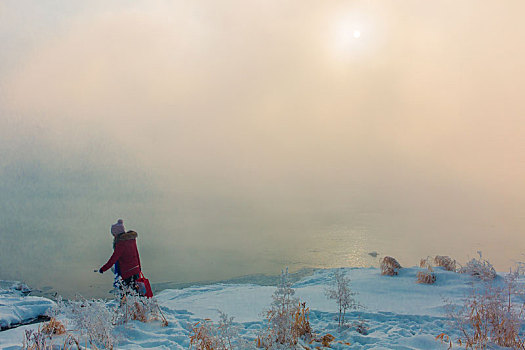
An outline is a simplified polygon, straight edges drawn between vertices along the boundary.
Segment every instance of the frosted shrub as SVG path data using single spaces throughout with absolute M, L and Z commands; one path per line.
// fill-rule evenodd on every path
M 52 345 L 48 343 L 48 337 L 42 331 L 41 333 L 40 328 L 37 332 L 30 329 L 29 330 L 25 330 L 24 334 L 24 338 L 22 344 L 22 350 L 52 350 Z
M 269 333 L 267 338 L 270 348 L 275 343 L 279 345 L 292 345 L 296 343 L 296 341 L 292 332 L 293 316 L 295 307 L 299 302 L 298 298 L 294 297 L 295 292 L 289 279 L 288 270 L 286 268 L 286 272 L 282 271 L 280 281 L 277 287 L 277 289 L 272 296 L 273 301 L 269 310 L 266 311 L 266 317 L 268 320 Z
M 124 324 L 131 320 L 137 320 L 143 322 L 148 322 L 159 319 L 164 327 L 168 324 L 155 298 L 147 298 L 141 297 L 134 291 L 128 288 L 121 288 L 116 295 L 116 305 L 111 309 L 104 300 L 90 300 L 80 297 L 76 300 L 64 301 L 59 295 L 54 306 L 46 314 L 51 317 L 51 321 L 45 324 L 43 332 L 51 335 L 66 334 L 66 340 L 71 343 L 78 343 L 77 339 L 69 332 L 79 333 L 82 341 L 86 340 L 94 348 L 105 348 L 110 349 L 114 348 L 117 342 L 115 335 L 115 325 Z M 66 331 L 62 323 L 56 319 L 60 316 L 70 320 L 74 331 Z
M 159 320 L 162 322 L 162 326 L 167 326 L 168 323 L 161 310 L 155 298 L 146 298 L 139 295 L 134 289 L 122 285 L 116 294 L 116 301 L 120 303 L 120 307 L 115 309 L 114 320 L 116 324 L 125 324 L 130 320 L 137 320 L 144 323 Z
M 219 347 L 216 327 L 214 327 L 213 322 L 209 319 L 205 319 L 194 324 L 191 331 L 190 336 L 190 349 L 203 350 L 214 350 L 219 349 Z
M 333 284 L 331 287 L 325 290 L 325 293 L 328 298 L 336 301 L 339 309 L 338 321 L 340 328 L 344 323 L 344 318 L 347 310 L 357 309 L 359 306 L 357 302 L 354 297 L 357 294 L 351 290 L 350 285 L 350 278 L 346 276 L 343 270 L 335 270 L 333 277 L 334 277 Z
M 393 276 L 398 274 L 399 269 L 403 268 L 401 266 L 395 258 L 388 256 L 383 257 L 380 262 L 381 273 L 382 275 L 386 275 Z
M 68 314 L 70 313 L 70 309 L 68 307 L 66 303 L 61 296 L 58 296 L 56 300 L 55 299 L 55 304 L 49 309 L 46 312 L 46 316 L 57 319 L 59 315 L 64 314 Z
M 24 335 L 22 342 L 22 350 L 54 350 L 58 349 L 62 350 L 77 349 L 82 349 L 77 339 L 73 335 L 66 333 L 46 333 L 45 328 L 38 328 L 38 330 L 25 330 Z M 54 342 L 53 335 L 65 334 L 65 337 L 59 343 L 55 344 Z
M 421 259 L 420 262 L 420 266 L 421 268 L 425 268 L 428 270 L 424 271 L 420 271 L 417 273 L 416 282 L 422 284 L 432 284 L 436 282 L 437 277 L 434 272 L 432 266 L 430 257 L 425 258 L 427 259 Z
M 241 350 L 254 348 L 254 344 L 249 342 L 244 339 L 239 337 L 239 327 L 234 324 L 233 317 L 231 317 L 219 310 L 220 317 L 218 325 L 215 325 L 209 318 L 196 323 L 192 328 L 190 335 L 190 349 L 203 350 Z
M 232 344 L 235 344 L 236 340 L 239 336 L 239 329 L 234 325 L 233 321 L 234 317 L 230 317 L 225 313 L 219 311 L 220 316 L 218 328 L 218 337 L 222 345 L 227 349 L 233 349 Z
M 514 302 L 513 299 L 518 292 L 515 287 L 515 275 L 510 274 L 506 282 L 506 286 L 502 288 L 498 288 L 490 287 L 482 291 L 473 290 L 471 295 L 465 299 L 464 304 L 460 307 L 455 307 L 451 304 L 447 305 L 448 315 L 452 320 L 452 327 L 459 330 L 463 336 L 457 342 L 467 348 L 483 349 L 487 348 L 489 344 L 495 344 L 502 347 L 516 349 L 525 349 L 525 341 L 520 333 L 525 320 L 523 312 L 523 306 Z
M 458 271 L 460 273 L 465 273 L 473 276 L 485 281 L 493 280 L 497 275 L 495 270 L 493 266 L 489 261 L 482 258 L 482 252 L 478 250 L 479 259 L 474 258 L 469 261 L 466 265 L 461 267 Z
M 105 301 L 101 300 L 89 300 L 82 297 L 77 297 L 77 300 L 73 300 L 65 301 L 59 296 L 56 301 L 55 305 L 46 313 L 51 317 L 51 321 L 44 326 L 44 330 L 57 334 L 64 332 L 67 336 L 66 341 L 77 343 L 76 338 L 70 333 L 65 328 L 57 319 L 60 316 L 70 320 L 75 333 L 80 333 L 80 337 L 85 337 L 88 342 L 95 348 L 102 348 L 113 349 L 116 343 L 116 339 L 113 334 L 114 330 L 113 319 L 114 321 L 114 313 L 107 308 Z
M 361 334 L 367 336 L 370 328 L 369 326 L 364 320 L 360 319 L 360 320 L 356 322 L 355 321 L 353 325 L 356 331 Z
M 456 264 L 457 266 L 456 260 L 454 260 L 448 256 L 442 256 L 439 255 L 435 256 L 434 261 L 435 266 L 442 267 L 446 270 L 455 272 L 456 270 Z
M 103 300 L 89 300 L 82 298 L 79 301 L 70 301 L 70 313 L 69 318 L 71 319 L 73 327 L 80 331 L 81 336 L 85 336 L 89 342 L 91 344 L 97 347 L 112 349 L 116 343 L 116 339 L 113 334 L 114 328 L 112 321 L 113 319 L 114 313 L 109 310 Z
M 436 276 L 432 271 L 428 270 L 426 271 L 419 271 L 417 274 L 417 283 L 424 284 L 431 284 L 435 283 L 437 277 Z
M 290 349 L 295 347 L 300 337 L 309 340 L 312 336 L 308 315 L 309 311 L 305 303 L 300 303 L 299 299 L 294 296 L 295 292 L 289 279 L 288 268 L 286 271 L 282 271 L 280 281 L 275 292 L 272 296 L 273 301 L 269 309 L 264 313 L 268 322 L 268 329 L 262 332 L 257 339 L 257 346 L 267 349 Z

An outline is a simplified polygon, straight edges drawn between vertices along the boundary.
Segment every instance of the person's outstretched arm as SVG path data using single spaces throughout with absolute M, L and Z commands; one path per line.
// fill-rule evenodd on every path
M 105 265 L 100 268 L 99 272 L 102 273 L 109 269 L 112 266 L 117 262 L 122 253 L 122 247 L 121 247 L 118 245 L 117 245 L 113 253 Z

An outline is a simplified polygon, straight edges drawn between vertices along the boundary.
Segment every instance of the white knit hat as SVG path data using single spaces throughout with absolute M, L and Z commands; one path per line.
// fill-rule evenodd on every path
M 122 219 L 118 219 L 117 223 L 112 225 L 111 228 L 111 232 L 114 236 L 115 235 L 126 232 L 125 229 Z

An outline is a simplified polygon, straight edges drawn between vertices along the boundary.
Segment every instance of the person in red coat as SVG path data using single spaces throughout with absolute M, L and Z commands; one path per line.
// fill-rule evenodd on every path
M 141 265 L 138 251 L 136 243 L 137 233 L 133 231 L 129 231 L 114 235 L 114 252 L 104 266 L 103 266 L 98 270 L 101 274 L 107 270 L 117 262 L 119 267 L 124 286 L 130 287 L 136 289 L 136 281 L 139 277 L 141 270 Z

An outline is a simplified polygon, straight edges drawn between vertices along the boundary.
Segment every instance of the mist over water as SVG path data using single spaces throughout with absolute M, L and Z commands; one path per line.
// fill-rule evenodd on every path
M 192 282 L 221 280 L 254 273 L 278 274 L 282 268 L 378 265 L 369 251 L 395 256 L 404 265 L 416 265 L 420 258 L 435 254 L 450 255 L 463 263 L 481 249 L 500 271 L 507 270 L 513 259 L 522 260 L 524 239 L 525 169 L 524 105 L 521 94 L 525 83 L 523 5 L 522 1 L 402 2 L 271 2 L 202 1 L 113 3 L 68 1 L 42 5 L 8 1 L 0 4 L 0 216 L 0 279 L 19 279 L 39 288 L 48 286 L 64 295 L 106 296 L 113 276 L 92 273 L 112 255 L 110 225 L 120 218 L 139 234 L 138 245 L 145 274 L 154 282 Z M 341 42 L 341 25 L 360 30 L 360 38 Z

